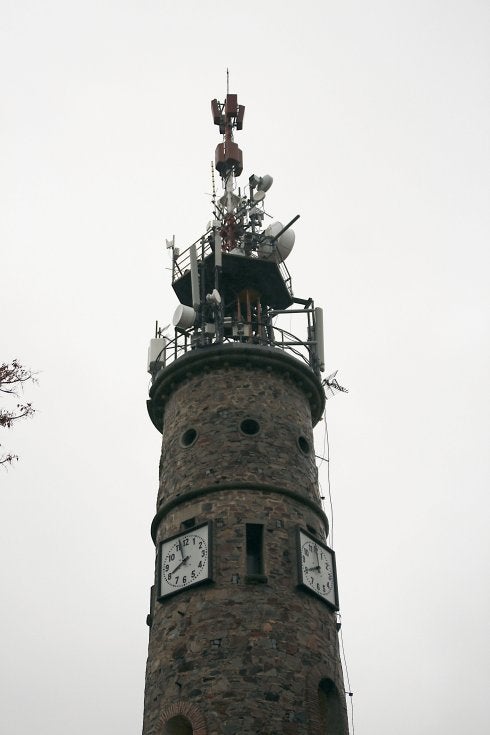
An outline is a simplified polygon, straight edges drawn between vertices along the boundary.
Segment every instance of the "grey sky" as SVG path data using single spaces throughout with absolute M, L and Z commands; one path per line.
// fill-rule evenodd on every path
M 351 391 L 327 403 L 336 548 L 344 639 L 355 706 L 356 735 L 422 735 L 484 732 L 488 726 L 488 421 L 489 58 L 490 6 L 478 1 L 269 2 L 233 6 L 224 2 L 83 2 L 1 0 L 0 58 L 3 71 L 1 135 L 1 360 L 16 358 L 40 371 L 39 385 L 26 393 L 39 410 L 35 418 L 0 438 L 4 447 L 22 455 L 19 465 L 0 475 L 1 583 L 0 731 L 8 733 L 131 735 L 141 729 L 147 630 L 145 623 L 154 562 L 149 530 L 156 498 L 160 438 L 146 416 L 146 349 L 157 319 L 167 325 L 177 304 L 171 288 L 164 238 L 174 234 L 181 248 L 200 235 L 210 218 L 210 164 L 218 137 L 209 110 L 210 98 L 225 96 L 225 66 L 247 112 L 239 143 L 244 153 L 243 186 L 251 173 L 274 175 L 266 209 L 284 223 L 300 212 L 295 248 L 288 262 L 296 296 L 311 297 L 325 309 L 326 363 Z M 322 427 L 318 427 L 317 451 L 322 449 Z

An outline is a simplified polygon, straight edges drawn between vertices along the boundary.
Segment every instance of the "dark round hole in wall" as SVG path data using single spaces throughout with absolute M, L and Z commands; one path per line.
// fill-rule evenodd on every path
M 244 434 L 249 435 L 255 435 L 260 431 L 260 426 L 258 422 L 254 419 L 249 418 L 242 421 L 240 425 L 240 429 Z
M 183 433 L 180 440 L 181 447 L 188 447 L 192 446 L 195 442 L 197 438 L 197 432 L 194 428 L 190 428 Z
M 298 440 L 298 445 L 301 451 L 305 454 L 309 454 L 310 452 L 310 445 L 306 438 L 303 436 L 299 436 L 297 442 Z

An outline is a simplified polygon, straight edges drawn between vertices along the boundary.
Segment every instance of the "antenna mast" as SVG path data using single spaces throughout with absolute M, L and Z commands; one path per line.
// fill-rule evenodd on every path
M 225 193 L 223 205 L 225 210 L 223 233 L 223 249 L 228 251 L 233 249 L 236 245 L 235 226 L 235 217 L 234 213 L 238 198 L 232 193 L 235 187 L 234 180 L 243 171 L 243 158 L 242 151 L 234 141 L 233 136 L 234 129 L 239 130 L 243 129 L 244 106 L 238 104 L 237 95 L 227 92 L 225 102 L 221 103 L 216 99 L 212 100 L 211 107 L 214 124 L 219 126 L 219 130 L 223 137 L 223 141 L 217 145 L 215 153 L 215 166 L 221 176 Z M 229 73 L 227 68 L 227 89 L 229 84 Z

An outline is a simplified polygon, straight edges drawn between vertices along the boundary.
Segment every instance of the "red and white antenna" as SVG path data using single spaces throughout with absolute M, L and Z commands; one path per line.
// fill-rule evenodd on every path
M 243 158 L 241 150 L 233 139 L 233 129 L 240 130 L 243 128 L 243 122 L 245 107 L 238 104 L 237 94 L 233 94 L 227 93 L 225 101 L 221 103 L 216 99 L 211 100 L 211 107 L 214 124 L 219 126 L 220 133 L 223 135 L 223 142 L 217 145 L 215 153 L 215 166 L 222 178 L 225 185 L 229 175 L 239 176 L 243 169 Z
M 215 153 L 215 166 L 221 176 L 225 193 L 220 201 L 224 209 L 222 236 L 223 250 L 232 250 L 236 245 L 236 225 L 235 210 L 240 198 L 233 193 L 235 186 L 234 179 L 241 174 L 243 167 L 243 156 L 241 150 L 233 139 L 233 130 L 242 130 L 245 107 L 238 104 L 237 94 L 228 93 L 229 83 L 229 74 L 227 69 L 227 93 L 225 101 L 221 103 L 216 99 L 211 100 L 211 107 L 214 124 L 219 125 L 219 130 L 223 137 L 223 141 L 217 145 Z

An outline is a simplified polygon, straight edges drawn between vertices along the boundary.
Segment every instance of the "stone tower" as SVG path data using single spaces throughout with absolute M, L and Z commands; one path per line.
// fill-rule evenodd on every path
M 212 116 L 224 139 L 216 148 L 216 167 L 222 178 L 224 194 L 214 198 L 214 219 L 196 243 L 180 253 L 172 240 L 172 284 L 180 302 L 174 317 L 175 332 L 171 339 L 158 331 L 149 348 L 149 369 L 152 379 L 148 409 L 151 420 L 163 436 L 157 511 L 151 527 L 156 549 L 155 583 L 151 595 L 149 652 L 147 663 L 143 735 L 348 735 L 348 727 L 337 631 L 338 600 L 334 552 L 327 546 L 328 522 L 320 501 L 312 431 L 324 411 L 322 314 L 311 299 L 294 298 L 289 273 L 284 262 L 294 243 L 294 231 L 278 222 L 264 229 L 263 201 L 273 178 L 252 176 L 244 193 L 234 179 L 242 172 L 242 154 L 232 135 L 243 126 L 244 109 L 232 93 L 222 103 L 212 100 Z M 284 315 L 304 330 L 302 339 L 279 325 Z

